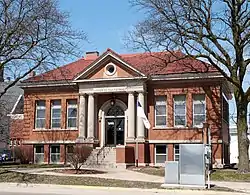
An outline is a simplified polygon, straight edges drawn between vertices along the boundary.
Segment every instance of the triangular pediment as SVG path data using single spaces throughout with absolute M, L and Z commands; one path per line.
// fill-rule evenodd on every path
M 123 60 L 119 55 L 115 53 L 111 50 L 108 50 L 105 52 L 94 61 L 84 70 L 76 76 L 74 80 L 76 81 L 89 79 L 93 80 L 98 79 L 102 79 L 127 78 L 140 77 L 145 76 L 144 74 L 139 71 L 130 64 Z

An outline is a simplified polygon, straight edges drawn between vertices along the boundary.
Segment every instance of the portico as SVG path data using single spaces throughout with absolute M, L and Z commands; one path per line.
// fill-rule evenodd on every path
M 133 80 L 129 79 L 126 80 L 122 79 L 123 81 L 115 80 L 84 82 L 79 83 L 79 96 L 80 94 L 79 103 L 79 135 L 78 142 L 87 143 L 93 143 L 102 147 L 106 145 L 125 145 L 129 143 L 135 143 L 135 141 L 144 142 L 145 136 L 145 129 L 141 118 L 137 118 L 136 109 L 137 111 L 137 102 L 138 100 L 144 109 L 145 107 L 145 87 L 143 79 L 137 79 Z

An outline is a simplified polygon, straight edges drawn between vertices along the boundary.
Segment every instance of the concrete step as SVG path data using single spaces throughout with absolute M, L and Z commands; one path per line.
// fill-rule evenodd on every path
M 93 150 L 91 154 L 85 162 L 83 167 L 87 167 L 92 168 L 90 167 L 97 168 L 115 168 L 116 166 L 116 151 L 114 148 L 106 147 L 100 152 L 99 152 L 101 148 L 97 148 Z M 97 155 L 97 154 L 99 154 L 98 158 Z

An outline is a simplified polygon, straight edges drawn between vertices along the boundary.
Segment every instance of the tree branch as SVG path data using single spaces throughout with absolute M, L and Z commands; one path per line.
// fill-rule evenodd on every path
M 8 89 L 16 85 L 20 80 L 24 78 L 28 75 L 43 63 L 43 61 L 48 57 L 43 57 L 37 62 L 38 63 L 29 70 L 21 76 L 17 78 L 6 87 L 4 89 L 0 94 L 0 98 L 6 93 Z

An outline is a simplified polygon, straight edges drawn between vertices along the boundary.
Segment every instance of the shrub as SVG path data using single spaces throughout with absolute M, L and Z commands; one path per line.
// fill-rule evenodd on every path
M 33 148 L 29 146 L 17 146 L 19 147 L 15 147 L 14 151 L 15 157 L 17 160 L 20 160 L 20 163 L 23 164 L 28 164 L 33 161 Z
M 68 149 L 67 160 L 71 165 L 72 165 L 76 172 L 77 173 L 78 173 L 84 163 L 87 159 L 91 153 L 92 151 L 92 147 L 86 146 L 80 145 L 82 146 L 77 145 L 75 146 L 71 146 L 70 151 Z

